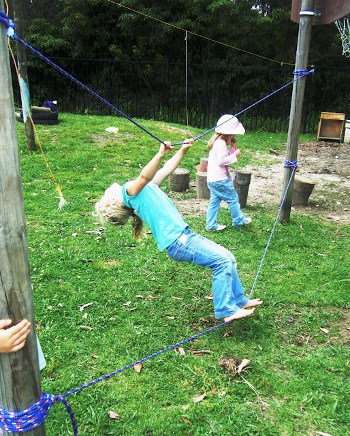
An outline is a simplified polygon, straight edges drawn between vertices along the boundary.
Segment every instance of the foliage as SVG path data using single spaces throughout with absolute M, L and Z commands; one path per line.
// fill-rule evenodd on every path
M 85 435 L 241 434 L 275 435 L 328 433 L 335 436 L 347 434 L 349 418 L 348 398 L 349 386 L 349 260 L 347 254 L 350 250 L 349 227 L 324 223 L 321 219 L 293 214 L 289 225 L 278 224 L 255 290 L 255 295 L 265 301 L 252 317 L 236 322 L 183 346 L 183 350 L 171 351 L 145 362 L 139 372 L 131 369 L 68 398 L 76 417 L 80 433 Z M 116 179 L 123 182 L 136 175 L 159 147 L 153 140 L 123 118 L 60 115 L 60 124 L 53 126 L 37 126 L 47 158 L 69 204 L 58 212 L 54 186 L 41 155 L 27 151 L 22 124 L 18 125 L 22 177 L 27 224 L 29 254 L 38 333 L 48 364 L 42 373 L 42 389 L 53 394 L 63 393 L 215 325 L 210 294 L 211 282 L 210 271 L 191 265 L 174 262 L 158 251 L 150 234 L 138 243 L 132 240 L 130 225 L 123 228 L 104 227 L 92 215 L 93 205 L 106 187 Z M 192 228 L 232 250 L 237 258 L 239 274 L 249 293 L 277 212 L 267 204 L 247 210 L 253 217 L 252 226 L 214 234 L 204 231 L 204 216 L 185 216 Z M 287 134 L 246 133 L 240 144 L 242 149 L 260 150 L 262 162 L 270 148 L 282 151 Z M 137 120 L 160 138 L 177 141 L 200 133 L 197 129 L 151 121 Z M 71 435 L 67 413 L 56 403 L 46 421 L 47 434 Z M 192 181 L 200 159 L 206 152 L 206 137 L 195 144 L 180 166 L 190 169 Z M 219 364 L 223 356 L 232 359 L 250 359 L 250 364 L 241 375 L 233 375 Z M 223 223 L 229 224 L 228 210 L 222 210 Z M 118 127 L 118 133 L 112 134 L 105 131 L 108 126 Z M 186 195 L 195 201 L 195 192 L 192 188 Z

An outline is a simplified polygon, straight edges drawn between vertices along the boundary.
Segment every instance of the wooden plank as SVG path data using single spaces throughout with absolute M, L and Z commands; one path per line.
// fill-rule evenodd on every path
M 336 120 L 345 121 L 345 114 L 343 113 L 337 113 L 325 112 L 321 112 L 321 119 Z

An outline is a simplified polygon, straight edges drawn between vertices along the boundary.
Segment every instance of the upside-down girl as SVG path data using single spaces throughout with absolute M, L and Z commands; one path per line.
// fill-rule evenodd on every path
M 159 150 L 147 165 L 143 168 L 138 177 L 123 184 L 114 183 L 107 189 L 101 199 L 96 203 L 95 208 L 98 216 L 113 225 L 125 225 L 130 218 L 132 219 L 133 236 L 138 240 L 141 234 L 143 222 L 145 222 L 151 230 L 160 251 L 166 250 L 168 255 L 175 260 L 194 263 L 212 269 L 212 289 L 215 317 L 219 319 L 223 318 L 225 322 L 250 316 L 258 305 L 262 304 L 261 299 L 248 299 L 244 294 L 244 289 L 238 276 L 236 260 L 231 252 L 218 244 L 192 231 L 168 196 L 159 187 L 162 183 L 177 167 L 192 145 L 193 139 L 185 140 L 181 148 L 159 169 L 161 163 L 164 157 L 174 149 L 168 141 L 161 144 Z

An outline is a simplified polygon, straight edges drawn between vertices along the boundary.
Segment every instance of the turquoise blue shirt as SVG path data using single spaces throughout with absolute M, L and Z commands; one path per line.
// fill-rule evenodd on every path
M 126 206 L 135 210 L 137 214 L 150 228 L 157 244 L 158 249 L 161 251 L 177 240 L 187 225 L 182 218 L 175 206 L 166 194 L 155 184 L 150 182 L 143 188 L 141 192 L 134 196 L 129 196 L 126 191 L 126 185 L 123 185 L 122 190 L 123 201 Z

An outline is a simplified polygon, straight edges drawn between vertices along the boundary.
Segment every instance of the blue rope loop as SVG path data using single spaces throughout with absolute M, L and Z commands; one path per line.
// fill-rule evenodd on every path
M 24 410 L 19 412 L 8 411 L 0 407 L 0 428 L 5 431 L 11 433 L 27 432 L 39 427 L 45 420 L 52 406 L 59 400 L 66 408 L 70 416 L 74 434 L 74 436 L 78 436 L 77 427 L 73 412 L 66 399 L 62 395 L 55 396 L 44 391 L 41 397 L 35 404 Z
M 297 166 L 297 160 L 293 161 L 287 160 L 286 159 L 284 167 L 287 168 L 293 168 L 291 169 L 296 170 Z
M 14 37 L 12 36 L 16 33 L 14 31 L 15 27 L 15 23 L 2 11 L 0 11 L 0 21 L 6 24 L 7 34 L 10 37 Z

